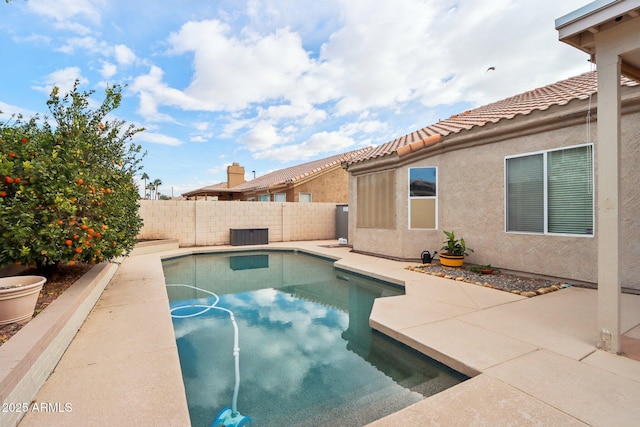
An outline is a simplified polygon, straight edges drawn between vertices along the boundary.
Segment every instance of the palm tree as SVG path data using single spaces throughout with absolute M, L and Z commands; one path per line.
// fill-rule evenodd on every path
M 152 182 L 151 181 L 148 185 L 147 183 L 146 189 L 150 190 L 149 191 L 149 193 L 147 193 L 149 199 L 152 199 L 153 197 L 153 193 L 155 189 L 155 188 Z
M 142 174 L 141 179 L 144 181 L 144 185 L 143 189 L 145 194 L 145 198 L 146 198 L 147 180 L 150 179 L 150 178 L 146 172 Z
M 158 190 L 160 186 L 161 184 L 162 186 L 162 182 L 160 179 L 156 179 L 153 181 L 153 185 L 155 190 L 155 196 L 156 200 L 158 196 Z

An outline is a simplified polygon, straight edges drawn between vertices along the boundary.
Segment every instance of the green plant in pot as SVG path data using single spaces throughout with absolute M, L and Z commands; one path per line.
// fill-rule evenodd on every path
M 460 267 L 464 262 L 464 256 L 469 254 L 466 251 L 473 252 L 473 249 L 467 247 L 464 238 L 457 239 L 455 235 L 454 231 L 443 231 L 448 239 L 443 242 L 444 244 L 441 249 L 440 258 L 440 263 L 442 266 L 453 267 Z

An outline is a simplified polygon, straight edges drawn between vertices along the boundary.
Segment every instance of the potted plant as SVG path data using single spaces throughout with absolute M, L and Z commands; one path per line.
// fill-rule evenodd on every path
M 467 251 L 473 252 L 473 249 L 467 247 L 464 238 L 456 239 L 454 231 L 449 232 L 444 230 L 445 235 L 447 236 L 447 240 L 443 242 L 444 244 L 441 249 L 440 258 L 440 263 L 442 266 L 453 267 L 460 267 L 464 262 L 464 256 L 467 255 Z
M 22 324 L 26 323 L 32 318 L 40 291 L 46 281 L 45 277 L 39 276 L 25 275 L 0 278 L 0 325 L 4 325 L 12 323 L 17 323 Z

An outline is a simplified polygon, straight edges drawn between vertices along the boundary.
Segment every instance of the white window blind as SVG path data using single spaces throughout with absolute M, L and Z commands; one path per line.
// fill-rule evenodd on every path
M 507 231 L 560 234 L 593 235 L 594 210 L 593 179 L 593 157 L 591 144 L 511 158 L 506 159 L 506 201 L 507 205 L 506 226 Z
M 564 150 L 552 151 L 547 154 L 548 222 L 548 232 L 553 233 L 580 234 L 593 234 L 593 179 L 592 172 L 593 168 L 591 146 Z
M 534 232 L 544 232 L 544 166 L 542 154 L 507 159 L 507 231 Z

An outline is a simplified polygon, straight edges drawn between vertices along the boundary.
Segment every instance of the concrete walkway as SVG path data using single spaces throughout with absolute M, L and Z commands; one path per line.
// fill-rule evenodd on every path
M 339 267 L 406 285 L 406 295 L 377 299 L 369 322 L 373 327 L 472 377 L 467 381 L 371 424 L 375 426 L 416 426 L 439 425 L 453 426 L 552 425 L 635 426 L 640 418 L 640 361 L 596 350 L 597 291 L 578 288 L 570 288 L 529 299 L 500 291 L 405 270 L 409 264 L 351 253 L 346 247 L 330 247 L 335 241 L 270 244 L 268 248 L 295 248 L 338 259 Z M 161 257 L 205 251 L 199 248 L 131 256 L 124 262 L 35 401 L 71 403 L 71 412 L 29 412 L 20 426 L 135 425 L 188 425 L 188 415 L 160 261 Z M 640 341 L 640 296 L 622 295 L 622 308 L 626 348 L 634 349 Z M 209 247 L 213 251 L 261 248 L 255 247 Z

